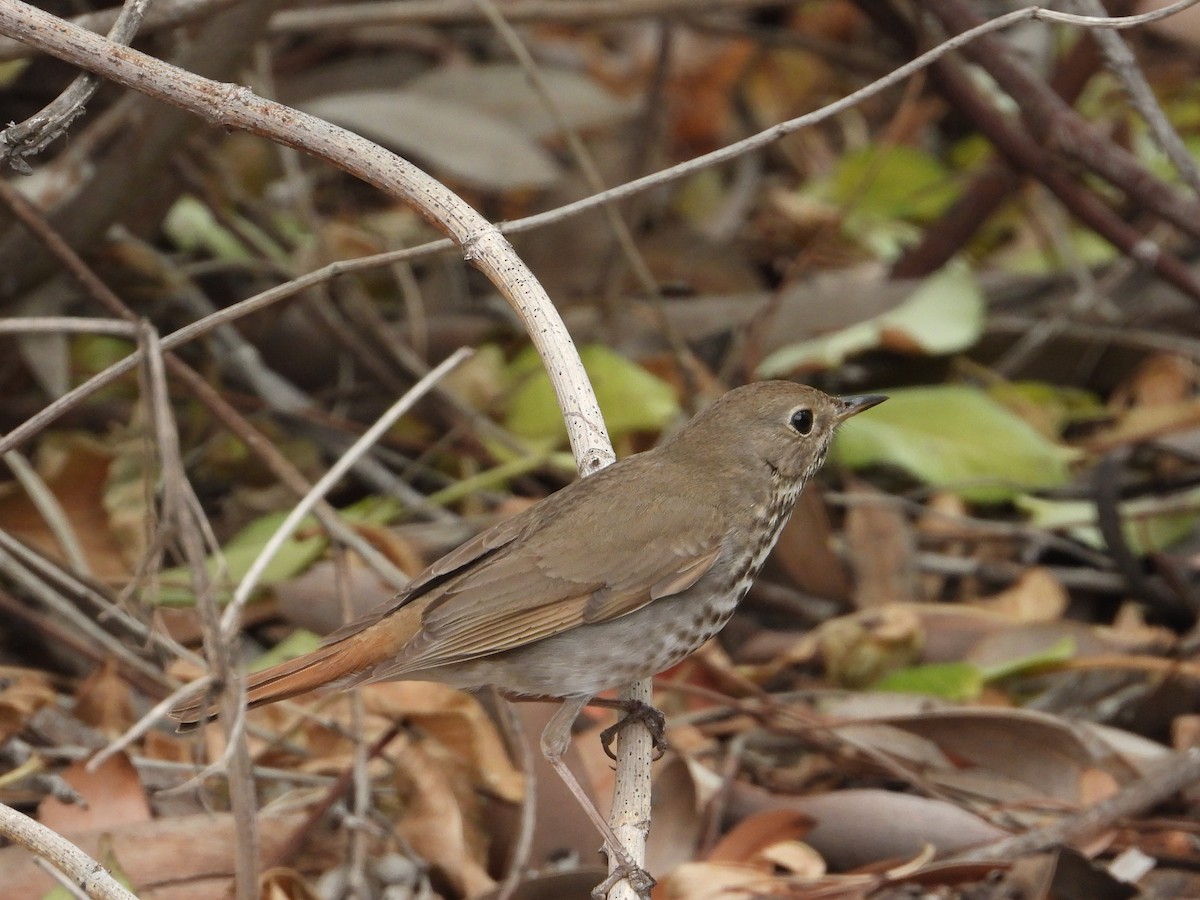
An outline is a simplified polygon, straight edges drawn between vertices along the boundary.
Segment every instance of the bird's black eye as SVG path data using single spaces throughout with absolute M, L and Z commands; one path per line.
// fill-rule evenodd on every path
M 810 433 L 813 427 L 814 419 L 812 411 L 808 409 L 800 409 L 793 412 L 790 422 L 793 429 L 800 435 L 806 435 Z

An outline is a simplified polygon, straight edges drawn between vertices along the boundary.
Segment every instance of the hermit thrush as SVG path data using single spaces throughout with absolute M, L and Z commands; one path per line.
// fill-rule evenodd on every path
M 330 636 L 320 649 L 248 676 L 248 705 L 257 706 L 327 686 L 345 687 L 385 679 L 437 681 L 467 689 L 491 684 L 512 695 L 563 699 L 564 703 L 541 735 L 543 752 L 582 802 L 625 868 L 634 871 L 630 859 L 562 762 L 575 717 L 594 694 L 660 672 L 691 654 L 722 628 L 753 581 L 785 523 L 804 484 L 821 467 L 838 424 L 885 399 L 880 395 L 834 398 L 816 389 L 785 382 L 764 382 L 729 391 L 658 448 L 628 458 L 572 484 L 460 546 L 418 575 L 403 593 L 371 615 Z M 186 728 L 216 714 L 203 696 L 178 706 L 172 714 Z

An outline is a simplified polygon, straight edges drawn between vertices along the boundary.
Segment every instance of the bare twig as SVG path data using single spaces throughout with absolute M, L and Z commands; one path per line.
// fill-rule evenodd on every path
M 19 452 L 11 451 L 2 455 L 3 459 L 54 537 L 68 564 L 76 574 L 85 576 L 92 574 L 77 535 L 57 498 L 33 466 Z
M 444 361 L 416 384 L 388 409 L 343 455 L 295 506 L 266 543 L 240 582 L 222 617 L 222 628 L 228 637 L 236 633 L 241 610 L 256 589 L 263 573 L 285 542 L 322 497 L 334 486 L 370 447 L 426 394 L 432 386 L 472 354 L 468 348 L 462 348 Z
M 77 887 L 94 900 L 138 900 L 135 896 L 120 885 L 107 870 L 77 847 L 39 823 L 4 804 L 0 804 L 0 832 L 7 838 L 24 847 L 38 858 L 46 860 L 56 869 L 66 874 Z
M 1144 15 L 1101 19 L 1058 13 L 1038 7 L 1025 7 L 964 32 L 924 53 L 884 77 L 818 110 L 768 128 L 750 137 L 694 159 L 566 205 L 496 227 L 502 234 L 515 234 L 550 225 L 594 209 L 610 201 L 633 196 L 763 148 L 787 135 L 827 120 L 897 84 L 979 36 L 1022 22 L 1036 19 L 1084 27 L 1121 29 L 1135 27 L 1173 15 L 1200 0 L 1182 0 L 1168 7 Z M 453 248 L 454 242 L 445 238 L 412 248 L 333 263 L 233 305 L 162 338 L 164 349 L 173 349 L 210 332 L 214 328 L 340 276 L 407 261 Z M 115 381 L 138 364 L 133 356 L 115 363 L 47 406 L 0 440 L 0 453 L 19 445 L 91 394 Z M 12 27 L 6 18 L 0 15 L 0 33 Z M 1140 241 L 1140 235 L 1131 234 L 1132 247 Z
M 1084 841 L 1117 824 L 1123 819 L 1145 812 L 1179 792 L 1200 782 L 1200 749 L 1194 748 L 1185 752 L 1171 754 L 1157 763 L 1152 772 L 1122 788 L 1112 796 L 1048 826 L 985 845 L 950 857 L 954 861 L 1005 859 L 1046 849 L 1053 846 Z
M 645 866 L 646 843 L 651 823 L 651 804 L 653 741 L 649 728 L 621 728 L 618 734 L 616 771 L 610 820 L 614 832 L 640 868 Z M 620 691 L 617 700 L 650 706 L 652 702 L 652 680 L 646 679 L 629 685 Z M 638 900 L 639 896 L 634 886 L 627 879 L 615 883 L 609 894 L 610 900 Z M 618 870 L 619 862 L 609 857 L 610 878 Z
M 1196 198 L 1188 197 L 1149 172 L 1130 154 L 1113 142 L 1105 139 L 1094 126 L 1079 114 L 993 36 L 986 35 L 964 48 L 964 53 L 992 76 L 1000 87 L 1017 102 L 1021 115 L 1035 141 L 1047 144 L 1063 155 L 1077 161 L 1174 225 L 1185 233 L 1200 237 L 1200 218 Z M 949 30 L 967 31 L 982 24 L 975 9 L 959 0 L 928 0 L 920 5 L 935 16 Z
M 603 193 L 605 186 L 599 169 L 576 128 L 568 123 L 541 75 L 538 65 L 516 31 L 509 23 L 506 10 L 502 11 L 493 0 L 473 0 L 496 30 L 520 65 L 541 103 L 550 116 L 559 134 L 565 138 L 568 147 L 590 189 L 596 194 Z M 603 214 L 623 255 L 645 293 L 650 297 L 658 294 L 657 284 L 615 202 L 604 204 Z
M 146 14 L 140 30 L 145 35 L 208 17 L 240 1 L 238 0 L 154 0 Z M 85 13 L 70 19 L 73 24 L 98 33 L 108 32 L 115 24 L 122 11 L 122 7 L 113 7 L 108 9 Z M 32 50 L 25 45 L 10 38 L 0 38 L 0 62 L 26 58 L 32 55 Z
M 147 325 L 144 330 L 146 339 L 147 399 L 162 471 L 162 517 L 165 527 L 173 528 L 190 571 L 207 657 L 217 681 L 221 686 L 221 705 L 229 759 L 228 769 L 230 801 L 238 837 L 235 856 L 235 900 L 254 900 L 258 897 L 259 845 L 257 806 L 251 762 L 244 726 L 244 685 L 237 671 L 235 641 L 223 632 L 213 581 L 206 565 L 206 539 L 211 533 L 202 509 L 186 477 L 178 442 L 178 434 L 167 391 L 163 354 L 156 344 L 156 333 Z
M 293 833 L 288 841 L 279 850 L 274 859 L 269 861 L 269 868 L 287 864 L 319 822 L 353 785 L 356 766 L 352 764 L 341 771 L 326 791 L 320 802 L 310 809 L 304 821 Z M 392 726 L 379 737 L 366 751 L 366 759 L 370 761 L 380 756 L 392 741 L 400 734 L 402 729 L 398 726 Z
M 525 789 L 522 800 L 518 833 L 512 843 L 511 855 L 507 862 L 507 870 L 499 887 L 496 900 L 511 900 L 522 882 L 531 853 L 534 833 L 537 804 L 537 791 L 533 755 L 521 719 L 517 714 L 513 704 L 502 701 L 501 694 L 493 689 L 491 698 L 497 710 L 509 747 L 513 749 L 519 767 L 524 777 Z
M 1121 36 L 1114 32 L 1096 31 L 1094 36 L 1112 73 L 1121 83 L 1131 103 L 1146 123 L 1152 136 L 1182 178 L 1196 194 L 1200 196 L 1200 170 L 1193 155 L 1169 121 L 1140 68 L 1132 52 Z M 1074 5 L 1081 13 L 1089 15 L 1107 15 L 1101 0 L 1074 0 Z
M 362 137 L 310 115 L 264 99 L 239 85 L 219 84 L 77 28 L 49 14 L 15 1 L 0 7 L 0 31 L 90 71 L 192 113 L 219 127 L 248 130 L 331 162 L 411 206 L 461 247 L 465 259 L 484 273 L 519 314 L 543 360 L 565 416 L 567 432 L 584 474 L 590 474 L 612 459 L 606 429 L 570 337 L 540 284 L 496 228 L 447 188 L 415 166 Z
M 0 30 L 105 77 L 194 113 L 217 125 L 250 130 L 330 161 L 408 203 L 459 244 L 466 259 L 485 273 L 521 316 L 554 386 L 582 475 L 588 475 L 612 461 L 613 454 L 595 398 L 566 329 L 541 286 L 495 228 L 450 191 L 421 170 L 368 141 L 318 119 L 258 97 L 242 87 L 218 84 L 75 28 L 23 3 L 0 6 Z M 193 528 L 184 526 L 179 533 L 196 585 L 202 624 L 216 677 L 224 684 L 221 705 L 229 746 L 238 748 L 231 757 L 230 785 L 239 824 L 247 819 L 239 839 L 238 880 L 239 897 L 255 889 L 257 860 L 251 775 L 244 740 L 244 688 L 230 659 L 203 564 L 203 552 Z M 163 463 L 177 468 L 171 481 L 180 496 L 189 493 L 176 453 L 164 452 Z M 160 439 L 166 446 L 173 438 L 173 429 L 163 428 Z M 161 356 L 150 352 L 150 366 L 161 366 Z
M 111 324 L 114 331 L 133 329 L 135 335 L 139 334 L 138 318 L 66 243 L 37 209 L 8 183 L 0 181 L 0 198 L 33 235 L 47 248 L 88 295 L 100 305 L 127 321 Z M 298 470 L 273 446 L 256 431 L 222 398 L 197 376 L 193 370 L 169 352 L 166 361 L 173 374 L 190 382 L 198 397 L 215 415 L 265 461 L 283 483 L 302 496 L 309 485 Z M 353 548 L 384 579 L 400 590 L 408 580 L 396 567 L 344 522 L 336 511 L 322 500 L 313 512 L 332 537 Z M 252 376 L 252 383 L 268 383 L 263 392 L 268 398 L 278 396 L 275 389 L 282 380 L 268 370 L 261 372 L 261 379 L 255 380 L 255 374 L 261 371 L 250 360 L 258 354 L 231 329 L 223 337 L 233 349 L 231 356 L 240 361 L 244 372 Z M 128 358 L 135 363 L 143 359 L 140 352 Z
M 79 76 L 52 102 L 36 114 L 19 124 L 11 125 L 0 133 L 0 161 L 6 161 L 23 174 L 32 174 L 32 170 L 23 158 L 37 154 L 64 133 L 74 119 L 83 114 L 85 106 L 99 87 L 101 80 L 94 75 L 84 74 Z M 110 41 L 127 45 L 133 40 L 150 4 L 150 0 L 126 0 L 108 35 Z

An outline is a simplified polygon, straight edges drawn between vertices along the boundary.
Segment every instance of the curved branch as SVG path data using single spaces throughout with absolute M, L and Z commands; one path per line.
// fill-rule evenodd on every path
M 72 883 L 94 900 L 138 900 L 135 896 L 124 888 L 104 867 L 73 844 L 43 825 L 4 804 L 0 804 L 0 833 L 69 877 Z

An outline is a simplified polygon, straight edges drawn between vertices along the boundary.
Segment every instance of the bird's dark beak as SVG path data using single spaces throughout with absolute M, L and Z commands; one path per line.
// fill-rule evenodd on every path
M 839 423 L 859 413 L 878 405 L 888 399 L 886 395 L 867 394 L 838 398 L 842 408 L 837 417 Z

